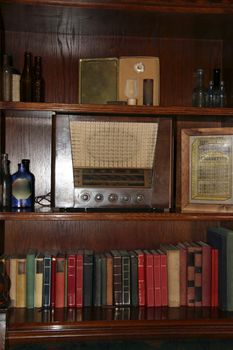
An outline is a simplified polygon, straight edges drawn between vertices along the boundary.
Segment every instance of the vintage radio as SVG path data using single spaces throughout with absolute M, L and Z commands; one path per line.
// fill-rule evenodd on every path
M 167 117 L 132 117 L 118 116 L 114 117 L 100 116 L 85 116 L 59 115 L 54 118 L 55 141 L 54 145 L 55 149 L 54 170 L 54 206 L 60 208 L 151 208 L 170 209 L 172 185 L 171 181 L 172 137 L 171 119 Z

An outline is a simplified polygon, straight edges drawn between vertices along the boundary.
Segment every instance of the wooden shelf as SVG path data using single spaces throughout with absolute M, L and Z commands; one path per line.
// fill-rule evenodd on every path
M 70 340 L 83 341 L 141 340 L 169 338 L 233 338 L 233 313 L 226 313 L 214 308 L 189 308 L 184 307 L 180 308 L 101 308 L 67 309 L 42 310 L 38 309 L 10 309 L 8 313 L 8 324 L 6 337 L 10 345 L 18 343 L 33 343 L 47 341 L 47 340 L 54 341 Z
M 34 212 L 0 212 L 0 220 L 13 221 L 21 221 L 25 220 L 34 221 L 101 221 L 228 221 L 233 220 L 233 214 L 220 214 L 216 213 L 213 215 L 212 213 L 206 214 L 201 214 L 195 213 L 191 214 L 175 213 L 167 213 L 145 212 L 112 212 L 108 211 L 94 212 L 60 212 L 57 210 L 45 209 L 47 210 L 38 210 Z
M 43 103 L 21 102 L 0 102 L 0 110 L 13 111 L 49 111 L 52 113 L 65 114 L 63 113 L 80 114 L 105 114 L 109 115 L 113 114 L 126 115 L 136 115 L 165 116 L 169 115 L 182 116 L 233 116 L 233 108 L 203 108 L 175 106 L 166 107 L 154 106 L 147 106 L 101 105 L 70 104 L 60 103 Z

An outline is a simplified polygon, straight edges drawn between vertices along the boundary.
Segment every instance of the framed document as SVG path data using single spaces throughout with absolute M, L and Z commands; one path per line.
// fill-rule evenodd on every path
M 202 129 L 183 129 L 181 135 L 181 208 L 182 212 L 198 212 L 207 213 L 212 212 L 229 213 L 233 213 L 233 128 L 204 128 Z

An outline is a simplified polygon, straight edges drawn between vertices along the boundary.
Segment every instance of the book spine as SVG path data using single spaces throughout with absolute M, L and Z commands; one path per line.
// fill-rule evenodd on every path
M 83 268 L 83 278 L 84 276 L 83 283 L 83 295 L 84 293 L 83 302 L 84 306 L 92 306 L 93 302 L 92 291 L 93 293 L 93 252 L 85 251 L 84 255 Z
M 42 299 L 43 281 L 43 266 L 44 262 L 42 256 L 41 258 L 37 257 L 39 258 L 35 258 L 35 280 L 35 290 L 34 294 L 35 302 L 35 307 L 41 308 L 42 306 Z
M 131 250 L 130 255 L 130 264 L 131 268 L 130 271 L 131 277 L 130 275 L 131 289 L 131 306 L 138 306 L 138 262 L 137 255 L 133 252 Z
M 194 255 L 195 267 L 195 277 L 194 275 L 195 283 L 195 306 L 197 307 L 201 307 L 202 305 L 202 251 L 201 246 L 198 252 L 197 250 Z
M 181 306 L 186 306 L 187 304 L 187 250 L 184 248 L 179 247 L 180 251 L 180 300 Z
M 105 254 L 101 254 L 101 304 L 102 306 L 106 306 L 107 304 L 107 263 Z
M 63 308 L 65 305 L 65 268 L 66 262 L 65 257 L 61 257 L 61 256 L 56 258 L 56 265 L 55 284 L 55 308 Z
M 26 306 L 26 258 L 20 258 L 18 259 L 17 260 L 17 267 L 16 286 L 16 307 L 23 308 L 27 307 Z
M 161 294 L 161 256 L 158 254 L 154 254 L 153 258 L 154 268 L 154 306 L 159 307 L 162 305 Z
M 130 304 L 130 259 L 128 255 L 126 256 L 122 256 L 122 304 L 125 306 L 129 306 Z
M 211 265 L 211 306 L 214 307 L 218 307 L 218 251 L 216 248 L 212 248 L 211 253 L 212 262 Z
M 99 307 L 101 306 L 101 295 L 102 273 L 101 258 L 100 254 L 95 254 L 94 257 L 94 276 L 93 295 L 94 293 L 93 302 L 94 306 Z
M 30 254 L 30 253 L 26 255 L 26 307 L 32 309 L 30 308 L 34 308 L 34 294 L 35 274 L 35 254 Z
M 51 265 L 51 306 L 52 308 L 55 307 L 55 283 L 56 267 L 56 257 L 54 256 L 52 256 Z
M 144 306 L 146 305 L 145 290 L 145 271 L 144 254 L 142 253 L 138 253 L 138 299 L 139 297 L 138 302 L 139 306 Z
M 107 254 L 106 259 L 106 265 L 107 283 L 107 301 L 106 301 L 108 306 L 112 306 L 113 304 L 113 259 L 111 255 L 109 254 Z
M 51 294 L 51 256 L 45 256 L 44 258 L 44 262 L 43 281 L 43 297 L 42 306 L 46 308 L 49 307 L 50 307 L 50 303 L 51 299 L 50 300 Z
M 160 258 L 161 258 L 161 306 L 167 306 L 168 304 L 168 289 L 167 272 L 167 256 L 166 254 L 162 254 Z
M 154 296 L 155 298 L 154 291 L 154 270 L 153 255 L 148 252 L 146 252 L 145 255 L 145 267 L 146 279 L 145 277 L 146 283 L 146 306 L 149 307 L 153 307 L 154 305 Z
M 68 266 L 67 267 L 67 307 L 75 307 L 76 303 L 75 298 L 75 293 L 76 285 L 75 287 L 76 279 L 76 274 L 75 276 L 76 268 L 76 258 L 74 254 L 68 256 L 67 261 Z
M 10 274 L 9 272 L 10 278 L 10 282 L 11 280 L 10 287 L 10 293 L 11 307 L 15 307 L 16 305 L 16 285 L 17 267 L 17 259 L 12 257 L 11 259 L 10 257 Z
M 208 245 L 202 247 L 202 306 L 205 307 L 210 307 L 211 305 L 211 247 Z
M 187 256 L 187 306 L 195 306 L 195 255 L 193 250 L 188 249 Z
M 76 258 L 76 307 L 83 307 L 83 254 L 81 253 L 77 253 Z
M 168 306 L 171 307 L 179 307 L 180 305 L 180 253 L 178 249 L 174 251 L 172 250 L 168 250 L 167 253 L 168 277 Z
M 113 254 L 113 294 L 114 304 L 115 306 L 122 305 L 122 271 L 121 256 L 119 252 L 114 251 Z

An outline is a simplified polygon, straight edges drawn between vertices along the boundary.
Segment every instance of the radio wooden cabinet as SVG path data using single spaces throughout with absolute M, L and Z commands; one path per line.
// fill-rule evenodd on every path
M 171 118 L 173 129 L 172 141 L 173 145 L 171 181 L 171 212 L 158 213 L 154 212 L 60 212 L 51 208 L 43 208 L 34 212 L 1 212 L 1 253 L 10 254 L 26 253 L 30 247 L 40 251 L 55 250 L 67 250 L 73 247 L 92 249 L 99 252 L 112 249 L 158 248 L 158 243 L 205 239 L 207 228 L 212 225 L 223 225 L 233 229 L 233 216 L 229 214 L 181 214 L 181 130 L 185 128 L 208 127 L 233 127 L 233 1 L 181 0 L 174 1 L 92 0 L 6 0 L 0 2 L 1 53 L 12 54 L 14 67 L 22 72 L 24 52 L 29 51 L 42 57 L 43 71 L 46 86 L 45 103 L 17 102 L 0 102 L 1 116 L 1 151 L 9 154 L 12 174 L 16 169 L 17 163 L 23 158 L 30 158 L 32 171 L 36 179 L 36 196 L 54 192 L 54 120 L 63 115 L 86 116 L 103 116 L 109 118 L 113 116 L 130 117 Z M 113 341 L 191 338 L 233 338 L 233 327 L 232 314 L 213 309 L 201 308 L 185 308 L 155 309 L 152 317 L 146 309 L 128 309 L 119 316 L 119 310 L 112 309 L 64 310 L 11 309 L 7 310 L 6 335 L 6 348 L 14 344 L 56 341 Z M 154 56 L 160 58 L 160 106 L 78 105 L 78 63 L 80 58 L 118 57 L 123 56 Z M 198 68 L 204 68 L 206 83 L 212 78 L 212 70 L 217 67 L 221 69 L 227 92 L 227 108 L 191 108 L 191 100 L 193 85 L 193 72 Z M 164 149 L 168 145 L 164 139 Z

